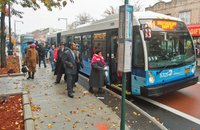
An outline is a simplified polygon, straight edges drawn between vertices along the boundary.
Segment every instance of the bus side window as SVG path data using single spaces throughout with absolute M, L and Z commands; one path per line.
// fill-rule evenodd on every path
M 144 54 L 142 42 L 139 30 L 139 28 L 135 27 L 133 27 L 133 57 L 132 55 L 133 60 L 132 61 L 134 62 L 132 62 L 134 66 L 142 68 L 144 68 Z
M 82 51 L 81 54 L 84 61 L 85 61 L 89 62 L 91 59 L 92 54 L 91 45 L 91 35 L 83 35 L 82 38 L 83 39 L 82 42 L 82 49 L 81 47 Z

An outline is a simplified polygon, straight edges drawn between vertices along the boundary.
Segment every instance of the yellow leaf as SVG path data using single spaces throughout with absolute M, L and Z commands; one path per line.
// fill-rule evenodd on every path
M 82 109 L 81 112 L 86 112 L 86 110 Z
M 54 127 L 53 126 L 52 124 L 48 124 L 48 127 L 49 129 Z
M 136 116 L 137 116 L 137 113 L 135 112 L 132 113 Z

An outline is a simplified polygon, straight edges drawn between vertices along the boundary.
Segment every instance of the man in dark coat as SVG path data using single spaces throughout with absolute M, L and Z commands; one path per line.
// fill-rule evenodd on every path
M 53 74 L 57 75 L 56 79 L 55 84 L 59 84 L 63 74 L 65 74 L 65 70 L 62 60 L 62 56 L 63 58 L 64 53 L 66 50 L 66 49 L 63 42 L 61 42 L 60 47 L 57 53 L 56 64 L 55 73 Z
M 43 42 L 41 46 L 40 46 L 38 51 L 39 55 L 39 68 L 41 64 L 41 61 L 43 61 L 45 69 L 46 68 L 46 64 L 45 55 L 46 53 Z
M 69 50 L 65 52 L 65 59 L 63 60 L 64 62 L 65 72 L 67 76 L 67 84 L 68 96 L 71 98 L 75 97 L 73 95 L 73 87 L 75 83 L 75 81 L 77 70 L 77 66 L 76 55 L 74 51 L 76 47 L 76 44 L 74 42 L 70 44 L 70 46 Z

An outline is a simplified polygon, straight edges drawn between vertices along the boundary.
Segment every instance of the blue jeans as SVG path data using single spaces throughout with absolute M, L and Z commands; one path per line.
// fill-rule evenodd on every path
M 46 64 L 45 57 L 39 57 L 39 68 L 41 64 L 41 60 L 42 62 L 43 60 L 44 66 L 46 69 Z
M 52 71 L 55 71 L 55 64 L 53 60 L 50 60 L 51 68 L 52 66 Z

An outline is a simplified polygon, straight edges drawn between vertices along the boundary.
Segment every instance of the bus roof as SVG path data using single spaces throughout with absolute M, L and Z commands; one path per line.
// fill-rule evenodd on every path
M 111 29 L 118 28 L 119 20 L 119 14 L 116 14 L 109 16 L 103 19 L 96 21 L 92 23 L 88 23 L 77 27 L 77 28 L 70 30 L 62 32 L 61 31 L 61 35 L 66 35 L 82 33 L 87 32 L 97 31 Z M 178 18 L 172 17 L 171 16 L 158 13 L 156 13 L 151 11 L 147 11 L 145 12 L 134 12 L 133 15 L 133 25 L 139 25 L 139 19 L 165 19 L 177 21 L 182 21 Z

